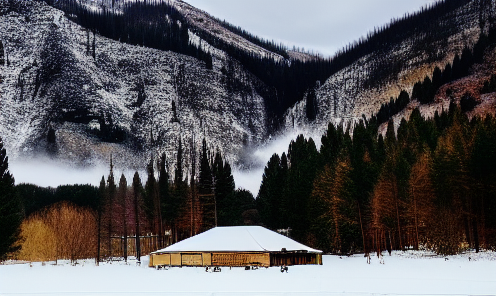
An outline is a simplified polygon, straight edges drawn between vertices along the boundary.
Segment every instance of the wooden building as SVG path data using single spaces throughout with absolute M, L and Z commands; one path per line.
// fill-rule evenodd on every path
M 241 226 L 237 227 L 217 227 L 150 254 L 149 267 L 174 266 L 256 266 L 267 267 L 272 266 L 312 264 L 322 265 L 322 251 L 313 249 L 280 234 L 259 226 Z

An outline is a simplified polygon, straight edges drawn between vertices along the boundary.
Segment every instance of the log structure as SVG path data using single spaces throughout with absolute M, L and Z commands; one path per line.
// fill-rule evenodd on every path
M 241 226 L 237 227 L 217 227 L 172 245 L 164 249 L 151 253 L 149 267 L 180 266 L 214 267 L 219 266 L 239 267 L 244 266 L 256 266 L 260 267 L 300 265 L 307 264 L 322 265 L 322 251 L 316 250 L 299 243 L 285 236 L 259 226 Z

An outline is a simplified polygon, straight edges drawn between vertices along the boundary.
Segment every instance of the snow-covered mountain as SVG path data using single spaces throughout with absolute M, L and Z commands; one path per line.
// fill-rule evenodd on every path
M 117 166 L 141 170 L 150 157 L 165 152 L 170 168 L 174 168 L 179 139 L 184 147 L 187 167 L 205 138 L 211 150 L 219 149 L 233 165 L 250 166 L 245 154 L 249 149 L 263 145 L 272 138 L 270 125 L 271 119 L 263 93 L 271 88 L 243 66 L 242 62 L 205 40 L 205 36 L 253 55 L 289 64 L 295 59 L 304 60 L 318 59 L 307 54 L 289 52 L 286 58 L 228 29 L 212 16 L 179 0 L 170 1 L 190 24 L 189 41 L 211 55 L 213 64 L 211 70 L 201 59 L 172 52 L 131 45 L 94 34 L 67 18 L 66 14 L 41 1 L 0 0 L 0 40 L 4 47 L 5 64 L 0 66 L 0 133 L 11 159 L 32 158 L 41 154 L 80 166 L 89 166 L 107 162 L 111 154 Z M 436 39 L 419 29 L 401 41 L 363 55 L 326 79 L 315 84 L 316 120 L 308 120 L 306 109 L 308 100 L 304 97 L 285 113 L 280 133 L 302 131 L 319 138 L 329 123 L 354 123 L 364 115 L 374 115 L 383 103 L 398 95 L 402 89 L 411 91 L 414 83 L 431 74 L 436 66 L 443 67 L 467 46 L 471 48 L 496 15 L 496 0 L 473 0 L 433 20 L 439 33 Z M 77 0 L 97 10 L 115 6 L 114 12 L 121 9 L 126 1 L 101 0 L 97 1 Z M 385 68 L 388 73 L 380 84 L 370 79 L 379 77 Z
M 488 1 L 470 1 L 458 8 L 424 25 L 427 29 L 430 25 L 432 30 L 436 29 L 433 36 L 417 30 L 401 42 L 363 56 L 348 66 L 331 76 L 316 89 L 315 107 L 318 111 L 315 120 L 309 121 L 306 116 L 306 100 L 301 101 L 287 111 L 285 121 L 285 130 L 310 130 L 310 135 L 319 136 L 326 132 L 329 121 L 336 125 L 342 123 L 344 127 L 357 122 L 364 115 L 368 118 L 377 113 L 381 106 L 392 98 L 396 99 L 401 91 L 405 90 L 411 94 L 414 84 L 428 76 L 432 79 L 432 74 L 436 66 L 443 70 L 447 63 L 452 63 L 456 54 L 460 56 L 465 47 L 471 49 L 477 41 L 481 32 L 487 33 L 490 24 L 494 25 L 496 14 L 496 0 Z M 371 84 L 369 79 L 378 72 L 385 70 L 387 74 L 380 83 Z M 479 80 L 486 79 L 494 72 L 493 68 L 483 73 L 477 73 Z M 395 64 L 399 65 L 400 71 L 394 71 Z M 396 120 L 394 124 L 399 124 L 400 120 Z
M 64 13 L 41 2 L 25 1 L 16 10 L 8 9 L 4 0 L 0 16 L 0 38 L 5 49 L 6 65 L 0 66 L 1 92 L 0 134 L 12 159 L 31 157 L 46 153 L 62 160 L 81 165 L 92 165 L 102 161 L 107 162 L 111 153 L 117 165 L 133 169 L 142 168 L 151 154 L 166 152 L 169 163 L 173 165 L 180 138 L 188 160 L 194 147 L 197 152 L 204 137 L 212 150 L 220 149 L 231 162 L 236 162 L 246 147 L 262 142 L 267 137 L 265 108 L 262 97 L 255 91 L 264 85 L 258 79 L 243 69 L 242 65 L 212 47 L 213 69 L 207 69 L 204 62 L 185 55 L 125 44 L 92 34 L 65 17 Z M 226 77 L 220 70 L 229 64 L 240 87 L 236 89 L 228 88 Z M 92 55 L 93 41 L 95 45 L 95 59 Z

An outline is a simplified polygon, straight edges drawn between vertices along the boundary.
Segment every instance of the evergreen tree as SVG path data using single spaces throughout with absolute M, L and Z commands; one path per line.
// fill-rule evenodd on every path
M 212 172 L 210 164 L 206 141 L 207 140 L 203 139 L 202 144 L 202 151 L 200 157 L 200 166 L 198 190 L 199 201 L 200 205 L 200 209 L 202 216 L 201 221 L 211 226 L 215 224 L 215 217 L 212 215 L 215 215 L 215 203 L 213 189 L 214 189 Z
M 116 186 L 113 173 L 113 162 L 111 156 L 110 163 L 110 171 L 109 175 L 107 179 L 106 196 L 106 210 L 105 208 L 107 223 L 107 251 L 110 258 L 112 257 L 112 247 L 111 240 L 114 230 L 115 225 L 113 224 L 114 218 L 113 211 L 116 192 Z
M 22 221 L 21 209 L 20 204 L 14 185 L 15 181 L 14 178 L 8 169 L 8 157 L 1 138 L 0 139 L 0 260 L 5 260 L 9 253 L 19 250 L 20 246 L 16 244 L 20 237 L 20 225 Z
M 222 165 L 222 169 L 216 170 L 218 174 L 215 178 L 215 194 L 217 205 L 218 226 L 233 226 L 237 218 L 236 215 L 237 210 L 235 209 L 240 206 L 235 203 L 235 184 L 230 164 L 225 160 Z
M 202 144 L 202 152 L 200 158 L 199 186 L 198 186 L 199 194 L 203 195 L 204 194 L 211 194 L 213 187 L 213 179 L 209 161 L 206 141 L 207 140 L 203 139 Z
M 357 232 L 358 218 L 355 214 L 357 211 L 357 205 L 353 200 L 353 183 L 350 174 L 352 170 L 349 156 L 343 153 L 338 159 L 334 167 L 327 165 L 322 172 L 317 176 L 312 193 L 312 220 L 328 229 L 327 233 L 322 233 L 321 229 L 312 229 L 315 233 L 315 238 L 320 246 L 332 252 L 341 253 L 346 253 L 350 251 L 351 243 L 357 241 L 353 238 Z
M 102 217 L 105 205 L 104 203 L 106 198 L 105 199 L 106 191 L 106 184 L 104 176 L 103 175 L 99 185 L 98 194 L 98 199 L 99 197 L 97 208 L 97 217 L 98 221 L 97 222 L 98 226 L 97 235 L 97 252 L 96 263 L 98 267 L 100 261 L 101 255 L 101 250 L 102 228 Z
M 134 205 L 135 221 L 135 235 L 136 253 L 136 257 L 139 263 L 140 262 L 141 256 L 141 250 L 140 235 L 141 237 L 140 216 L 141 200 L 143 193 L 142 183 L 139 176 L 138 172 L 135 172 L 133 179 L 133 195 L 134 199 L 133 201 Z
M 306 241 L 309 227 L 308 205 L 308 201 L 312 191 L 314 180 L 318 164 L 318 152 L 312 138 L 305 139 L 303 135 L 299 135 L 296 140 L 291 142 L 288 153 L 289 164 L 287 194 L 287 211 L 292 214 L 289 218 L 288 225 L 292 230 L 292 236 L 296 239 L 302 241 Z
M 174 208 L 176 209 L 174 222 L 173 227 L 173 238 L 176 243 L 180 239 L 180 235 L 179 231 L 177 218 L 181 217 L 184 211 L 184 207 L 187 197 L 187 184 L 184 179 L 183 172 L 183 151 L 182 142 L 180 138 L 179 141 L 177 154 L 175 174 L 174 178 L 173 197 Z
M 448 254 L 454 254 L 458 252 L 464 234 L 469 246 L 474 247 L 474 233 L 471 227 L 470 218 L 472 214 L 471 199 L 473 195 L 471 191 L 471 184 L 475 183 L 472 179 L 470 173 L 469 152 L 471 148 L 468 135 L 468 119 L 460 113 L 460 110 L 455 108 L 453 112 L 453 125 L 448 128 L 445 135 L 439 139 L 439 143 L 434 155 L 433 168 L 433 181 L 436 193 L 436 204 L 447 220 L 458 221 L 448 229 L 443 221 L 436 221 L 438 233 L 435 240 L 436 241 L 435 248 L 439 253 Z
M 342 124 L 336 128 L 332 123 L 329 123 L 326 133 L 322 136 L 321 141 L 320 153 L 323 160 L 323 165 L 328 164 L 333 164 L 337 157 L 341 149 L 342 144 L 343 140 L 343 129 Z
M 496 217 L 493 213 L 496 208 L 496 200 L 494 197 L 496 194 L 496 189 L 494 185 L 494 180 L 496 180 L 496 123 L 495 118 L 489 115 L 483 120 L 479 120 L 477 125 L 473 126 L 477 131 L 475 137 L 471 154 L 470 172 L 475 183 L 476 189 L 473 193 L 472 204 L 474 212 L 472 224 L 476 225 L 480 228 L 481 246 L 486 247 L 496 245 L 496 237 L 488 235 L 492 229 L 496 229 Z
M 282 204 L 281 206 L 281 197 L 283 193 L 283 189 L 282 185 L 279 181 L 280 168 L 281 162 L 278 154 L 273 154 L 265 167 L 259 192 L 257 198 L 257 207 L 261 216 L 262 221 L 264 221 L 266 228 L 275 229 L 285 226 L 280 225 L 279 220 L 281 217 Z
M 235 198 L 234 204 L 236 205 L 233 211 L 233 217 L 237 217 L 234 220 L 231 225 L 255 225 L 253 224 L 248 224 L 252 221 L 248 221 L 244 218 L 251 212 L 256 212 L 256 201 L 253 195 L 250 191 L 243 189 L 237 189 L 234 194 Z
M 316 90 L 315 92 L 316 87 L 312 87 L 307 91 L 306 98 L 306 116 L 308 120 L 313 121 L 316 119 L 317 111 Z
M 348 225 L 347 241 L 346 239 L 341 246 L 343 252 L 349 250 L 351 245 L 363 249 L 368 253 L 368 247 L 365 241 L 364 213 L 369 206 L 369 198 L 373 190 L 374 185 L 377 180 L 381 164 L 376 149 L 376 141 L 377 129 L 372 125 L 366 127 L 367 121 L 360 120 L 353 133 L 353 139 L 351 148 L 348 153 L 350 154 L 350 171 L 349 176 L 353 185 L 353 190 L 349 189 L 350 198 L 348 200 L 348 213 L 355 211 L 356 217 L 348 217 L 357 223 L 354 225 Z M 347 159 L 345 158 L 340 161 L 342 162 Z M 344 152 L 346 157 L 346 151 Z
M 223 193 L 223 168 L 224 170 L 222 155 L 218 150 L 215 154 L 214 159 L 212 166 L 212 171 L 214 190 L 214 194 L 211 199 L 204 199 L 203 216 L 204 226 L 208 229 L 219 225 L 219 216 L 220 210 L 224 202 L 225 197 Z
M 127 262 L 127 258 L 128 254 L 127 245 L 128 245 L 127 240 L 128 235 L 127 228 L 127 207 L 126 203 L 127 197 L 127 182 L 125 177 L 123 173 L 120 178 L 118 192 L 118 197 L 120 201 L 121 213 L 122 236 L 123 240 L 123 254 L 125 262 Z
M 394 126 L 394 122 L 391 118 L 388 122 L 385 138 L 385 142 L 384 142 L 387 155 L 388 154 L 396 148 L 397 141 L 396 138 L 395 130 Z
M 161 226 L 164 220 L 169 227 L 171 224 L 172 218 L 174 214 L 174 208 L 171 202 L 172 202 L 170 193 L 169 188 L 169 177 L 168 173 L 166 169 L 166 156 L 164 152 L 161 156 L 160 161 L 159 182 L 158 180 L 159 190 L 159 198 L 161 210 Z M 160 235 L 162 235 L 164 231 L 163 226 L 161 228 Z M 162 244 L 165 244 L 165 242 L 162 238 Z
M 285 228 L 289 227 L 289 221 L 292 214 L 288 207 L 288 199 L 287 186 L 289 170 L 288 160 L 287 156 L 284 151 L 281 156 L 278 177 L 277 185 L 279 188 L 280 199 L 279 203 L 280 205 L 278 221 L 277 227 L 281 228 Z
M 0 65 L 3 65 L 1 66 L 5 65 L 4 50 L 3 44 L 1 40 L 0 41 Z
M 147 181 L 145 185 L 145 192 L 144 201 L 145 211 L 149 224 L 149 231 L 156 233 L 158 232 L 156 223 L 157 217 L 156 207 L 157 191 L 157 184 L 155 176 L 154 165 L 154 161 L 153 156 L 147 166 L 147 173 L 148 177 Z

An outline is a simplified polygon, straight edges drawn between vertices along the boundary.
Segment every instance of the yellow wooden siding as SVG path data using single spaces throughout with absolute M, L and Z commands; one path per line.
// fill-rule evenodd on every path
M 150 257 L 149 266 L 191 266 L 261 266 L 265 267 L 274 266 L 311 264 L 322 265 L 322 254 L 306 254 L 284 253 L 277 253 L 273 254 L 265 253 L 245 253 L 239 252 L 231 253 L 227 252 L 215 253 L 206 252 L 200 253 L 193 253 L 187 252 L 185 253 L 175 253 L 153 254 Z
M 170 254 L 152 254 L 150 257 L 150 265 L 148 266 L 159 266 L 170 265 Z
M 316 264 L 319 265 L 323 265 L 322 256 L 322 254 L 316 254 Z
M 212 266 L 246 266 L 250 265 L 263 266 L 270 266 L 270 257 L 268 253 L 212 253 Z
M 203 265 L 204 266 L 211 266 L 212 264 L 212 254 L 210 253 L 202 253 Z
M 181 266 L 181 254 L 179 253 L 171 253 L 171 265 L 174 266 Z
M 181 254 L 181 265 L 184 266 L 202 266 L 203 261 L 202 260 L 202 255 L 200 254 Z

